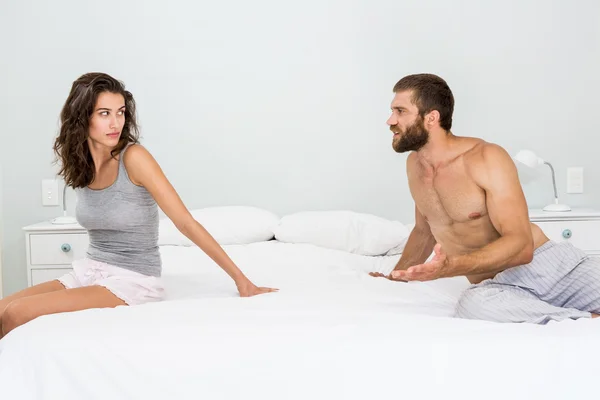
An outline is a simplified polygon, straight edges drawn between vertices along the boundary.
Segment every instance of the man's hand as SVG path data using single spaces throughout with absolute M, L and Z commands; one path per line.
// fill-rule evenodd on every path
M 406 282 L 406 281 L 402 279 L 398 279 L 392 276 L 392 274 L 386 275 L 382 273 L 378 272 L 370 272 L 369 275 L 373 277 L 382 277 L 393 281 L 397 281 Z M 391 272 L 393 273 L 395 270 Z
M 251 281 L 245 279 L 245 281 L 237 285 L 238 291 L 241 297 L 249 297 L 261 294 L 273 292 L 277 292 L 278 289 L 269 288 L 265 287 L 258 287 L 254 285 Z
M 434 251 L 435 255 L 429 262 L 411 267 L 405 270 L 400 270 L 392 271 L 391 275 L 394 280 L 417 281 L 426 281 L 433 280 L 444 277 L 448 266 L 448 259 L 445 252 L 441 248 L 441 244 L 435 244 Z

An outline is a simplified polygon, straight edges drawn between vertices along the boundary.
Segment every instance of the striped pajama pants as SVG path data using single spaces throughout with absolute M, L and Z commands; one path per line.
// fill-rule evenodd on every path
M 548 241 L 534 251 L 534 256 L 531 263 L 507 269 L 499 273 L 493 278 L 471 286 L 464 291 L 457 304 L 455 314 L 457 318 L 478 319 L 499 322 L 523 322 L 541 324 L 568 319 L 590 318 L 592 313 L 600 313 L 600 257 L 589 256 L 569 243 Z

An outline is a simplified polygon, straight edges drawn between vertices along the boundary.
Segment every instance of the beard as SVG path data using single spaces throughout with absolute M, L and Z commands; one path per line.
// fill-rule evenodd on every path
M 398 133 L 400 136 L 393 139 L 392 147 L 396 152 L 401 153 L 409 151 L 417 151 L 427 144 L 429 139 L 429 132 L 425 129 L 422 117 L 418 117 L 412 125 L 403 132 L 399 130 L 397 126 L 391 126 L 390 130 L 395 133 Z

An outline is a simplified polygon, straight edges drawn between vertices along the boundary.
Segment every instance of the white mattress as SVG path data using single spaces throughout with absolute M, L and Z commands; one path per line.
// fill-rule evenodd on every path
M 7 399 L 361 399 L 411 398 L 470 399 L 574 399 L 597 398 L 597 389 L 593 383 L 600 354 L 596 343 L 600 334 L 600 320 L 578 320 L 541 326 L 525 324 L 500 324 L 451 318 L 455 300 L 468 283 L 462 277 L 425 283 L 401 283 L 368 277 L 368 271 L 389 272 L 399 257 L 365 257 L 311 246 L 285 244 L 273 241 L 243 246 L 227 246 L 226 251 L 256 284 L 280 288 L 279 293 L 240 299 L 230 278 L 196 247 L 162 247 L 167 301 L 135 307 L 92 310 L 41 317 L 11 332 L 0 344 L 0 394 Z

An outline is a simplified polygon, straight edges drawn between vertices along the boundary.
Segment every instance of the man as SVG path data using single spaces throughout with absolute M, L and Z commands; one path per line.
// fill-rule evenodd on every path
M 453 94 L 444 80 L 430 73 L 405 76 L 394 87 L 395 96 L 391 105 L 392 113 L 387 122 L 393 134 L 393 149 L 400 153 L 411 151 L 406 161 L 409 186 L 415 204 L 415 224 L 399 262 L 387 278 L 399 281 L 424 281 L 453 276 L 466 276 L 472 284 L 462 295 L 456 307 L 456 317 L 504 322 L 527 322 L 544 324 L 552 320 L 574 319 L 597 316 L 600 311 L 600 259 L 587 256 L 567 242 L 556 243 L 549 240 L 539 227 L 529 221 L 527 205 L 513 160 L 502 147 L 477 138 L 455 136 L 451 131 L 454 102 Z M 384 276 L 378 272 L 371 276 Z

